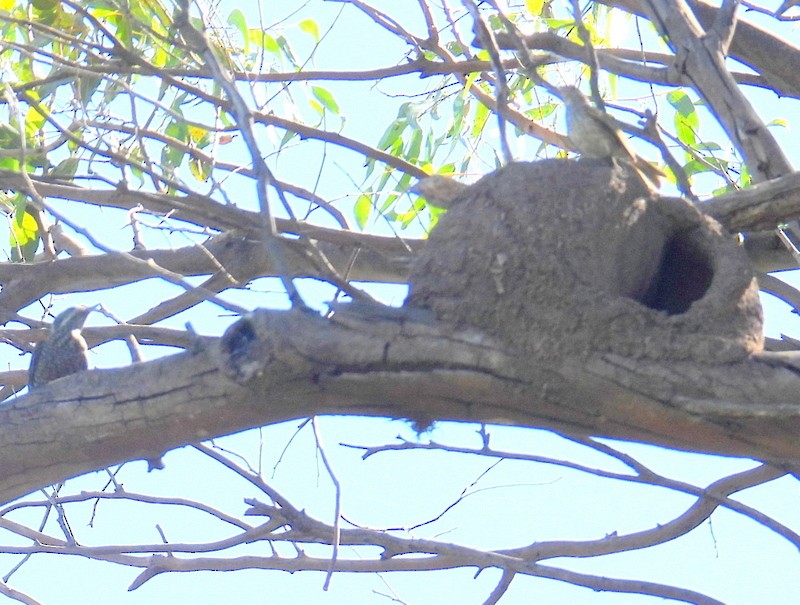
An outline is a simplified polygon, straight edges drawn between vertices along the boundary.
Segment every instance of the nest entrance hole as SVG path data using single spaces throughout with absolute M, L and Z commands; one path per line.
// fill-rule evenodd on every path
M 640 302 L 651 309 L 663 311 L 671 315 L 677 315 L 688 311 L 693 302 L 702 298 L 710 287 L 714 273 L 712 263 L 705 248 L 699 245 L 696 239 L 685 233 L 679 232 L 670 238 L 664 248 L 662 258 L 657 272 L 646 295 Z

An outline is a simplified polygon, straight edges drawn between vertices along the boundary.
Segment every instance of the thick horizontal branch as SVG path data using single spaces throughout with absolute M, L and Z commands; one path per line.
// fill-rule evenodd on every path
M 774 228 L 781 223 L 800 218 L 800 172 L 794 172 L 784 176 L 754 185 L 745 189 L 721 195 L 701 204 L 701 209 L 732 231 L 764 230 Z
M 598 66 L 605 71 L 637 81 L 668 86 L 688 84 L 681 76 L 667 69 L 672 57 L 664 54 L 625 49 L 595 49 Z M 525 46 L 531 50 L 548 51 L 559 56 L 545 59 L 543 63 L 552 63 L 566 59 L 581 61 L 587 63 L 591 60 L 585 47 L 557 34 L 550 32 L 538 32 L 524 36 Z M 768 83 L 765 79 L 746 73 L 732 72 L 734 79 L 741 84 L 746 84 L 768 88 Z M 515 50 L 514 44 L 507 34 L 501 33 L 496 35 L 498 47 L 509 50 Z M 538 63 L 543 60 L 537 57 L 536 62 Z M 476 40 L 475 45 L 480 46 Z
M 252 238 L 240 232 L 230 232 L 210 239 L 208 243 L 171 250 L 148 250 L 70 258 L 27 264 L 0 264 L 0 282 L 3 286 L 0 296 L 0 306 L 11 313 L 50 293 L 56 294 L 100 290 L 159 276 L 161 268 L 186 276 L 216 274 L 222 267 L 243 286 L 254 278 L 276 275 L 276 267 L 265 250 L 260 237 Z M 325 236 L 325 232 L 342 243 L 318 242 L 318 247 L 335 268 L 353 280 L 401 283 L 407 279 L 408 268 L 414 252 L 421 245 L 417 239 L 402 243 L 399 239 L 308 227 L 309 232 Z M 295 277 L 325 278 L 325 274 L 303 252 L 304 243 L 293 239 L 280 239 L 285 248 L 289 272 Z M 153 262 L 149 264 L 132 262 L 130 257 Z
M 411 419 L 421 426 L 437 420 L 501 423 L 640 441 L 695 451 L 760 458 L 789 466 L 800 461 L 800 406 L 797 402 L 800 378 L 794 370 L 754 360 L 728 366 L 699 367 L 695 364 L 670 368 L 615 359 L 544 363 L 527 361 L 478 332 L 454 330 L 407 311 L 389 311 L 389 317 L 341 312 L 333 322 L 308 313 L 261 311 L 235 323 L 218 345 L 116 370 L 96 370 L 61 379 L 0 408 L 0 501 L 6 502 L 44 485 L 131 459 L 155 460 L 166 451 L 189 443 L 296 418 L 322 414 L 371 415 Z
M 125 190 L 98 190 L 34 177 L 32 179 L 40 195 L 127 210 L 143 205 L 147 210 L 163 213 L 207 227 L 235 232 L 211 240 L 204 245 L 227 271 L 244 282 L 254 278 L 275 275 L 275 266 L 264 252 L 260 243 L 263 236 L 257 214 L 221 204 L 205 196 L 181 197 Z M 0 264 L 0 283 L 4 285 L 0 298 L 4 308 L 18 310 L 45 294 L 102 289 L 159 275 L 156 268 L 133 263 L 123 255 L 109 255 L 59 260 L 54 263 L 28 264 Z M 352 280 L 397 283 L 406 282 L 410 261 L 426 243 L 421 240 L 368 235 L 277 219 L 278 228 L 282 233 L 303 235 L 319 242 L 318 246 L 338 271 Z M 777 224 L 800 217 L 800 172 L 788 175 L 704 202 L 699 207 L 732 231 L 754 231 L 774 228 Z M 198 245 L 173 250 L 133 251 L 131 255 L 144 259 L 152 259 L 157 266 L 186 276 L 212 274 L 220 268 Z M 792 268 L 797 264 L 773 234 L 760 235 L 751 233 L 746 244 L 751 260 L 760 271 L 771 271 Z M 300 241 L 286 240 L 288 266 L 295 277 L 326 277 L 303 252 Z M 5 186 L 25 191 L 28 185 L 14 172 L 0 171 Z

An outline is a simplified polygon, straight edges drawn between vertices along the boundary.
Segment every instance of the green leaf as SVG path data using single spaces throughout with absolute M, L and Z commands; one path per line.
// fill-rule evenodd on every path
M 379 213 L 387 217 L 391 217 L 390 221 L 396 220 L 397 216 L 393 209 L 400 196 L 396 195 L 389 195 L 379 208 Z M 380 187 L 382 190 L 390 175 L 385 172 L 380 180 Z
M 165 134 L 170 136 L 183 142 L 188 142 L 189 138 L 189 130 L 188 125 L 184 122 L 180 122 L 176 120 L 172 120 L 165 129 Z
M 554 19 L 543 19 L 543 22 L 547 28 L 555 30 L 564 29 L 571 30 L 575 28 L 575 21 L 572 19 Z
M 388 216 L 388 211 L 394 207 L 400 196 L 396 194 L 391 194 L 387 196 L 387 198 L 381 205 L 380 210 L 380 214 Z M 391 220 L 393 221 L 398 219 L 400 216 L 392 211 L 391 216 Z
M 279 148 L 281 149 L 291 142 L 299 137 L 298 133 L 288 130 L 286 130 L 279 143 Z
M 0 169 L 12 171 L 16 171 L 19 170 L 19 159 L 12 157 L 0 157 Z
M 104 7 L 96 6 L 98 7 L 93 7 L 90 11 L 93 16 L 104 21 L 114 20 L 119 17 L 119 12 L 116 8 L 108 7 Z
M 538 16 L 541 15 L 543 8 L 545 3 L 544 0 L 525 0 L 525 7 L 528 12 L 532 15 Z
M 747 167 L 746 163 L 741 164 L 740 176 L 740 180 L 739 185 L 742 187 L 746 187 L 750 185 L 752 178 Z
M 558 105 L 551 103 L 545 103 L 536 107 L 531 110 L 525 112 L 527 116 L 528 116 L 537 121 L 540 121 L 549 116 L 558 108 Z
M 464 46 L 459 43 L 455 41 L 450 41 L 445 44 L 445 48 L 452 54 L 455 56 L 464 56 L 468 55 L 467 50 Z M 426 58 L 432 59 L 435 58 L 431 56 Z
M 257 29 L 250 29 L 250 38 L 252 42 L 257 44 L 265 50 L 275 55 L 280 55 L 280 47 L 276 39 L 263 30 Z
M 120 43 L 126 48 L 130 49 L 133 47 L 132 40 L 132 34 L 131 25 L 134 25 L 127 19 L 121 18 L 116 21 L 116 29 L 115 34 Z
M 39 242 L 38 225 L 33 215 L 24 210 L 24 200 L 22 200 L 23 204 L 18 204 L 18 208 L 11 223 L 11 231 L 9 237 L 11 257 L 14 262 L 29 262 L 33 261 Z
M 189 168 L 194 177 L 199 181 L 206 182 L 211 175 L 212 167 L 210 163 L 206 161 L 192 156 L 189 161 Z
M 88 105 L 91 98 L 103 81 L 102 77 L 83 74 L 77 78 L 78 84 L 78 100 L 84 108 Z
M 377 145 L 378 149 L 385 150 L 393 145 L 402 134 L 404 130 L 408 127 L 408 122 L 404 119 L 397 119 L 387 128 Z
M 6 122 L 0 122 L 0 149 L 18 149 L 21 145 L 21 138 L 18 130 L 10 124 Z
M 340 109 L 333 96 L 327 89 L 317 86 L 311 86 L 312 93 L 316 99 L 320 101 L 324 107 L 334 114 L 339 115 Z
M 176 168 L 180 166 L 186 154 L 183 150 L 175 148 L 166 144 L 162 150 L 161 159 L 161 166 L 168 174 Z
M 34 9 L 42 14 L 38 17 L 46 16 L 47 18 L 44 22 L 49 22 L 51 17 L 54 17 L 57 9 L 60 4 L 58 0 L 31 0 L 31 3 Z
M 167 66 L 168 61 L 170 60 L 170 56 L 162 44 L 156 45 L 155 53 L 152 59 L 152 62 L 155 67 L 163 69 Z
M 289 43 L 285 36 L 280 36 L 277 38 L 277 42 L 284 56 L 290 61 L 293 66 L 298 66 L 298 62 L 296 59 Z
M 26 113 L 25 120 L 25 130 L 27 135 L 26 139 L 29 139 L 33 135 L 42 129 L 46 122 L 46 118 L 38 109 L 31 106 Z
M 356 222 L 359 228 L 363 230 L 366 225 L 373 208 L 372 196 L 366 193 L 359 196 L 354 206 L 354 214 Z
M 71 179 L 75 174 L 79 165 L 79 159 L 75 157 L 71 157 L 63 160 L 56 166 L 50 174 L 52 176 L 69 179 Z
M 420 214 L 427 208 L 432 208 L 432 206 L 428 206 L 426 202 L 421 198 L 417 198 L 413 204 L 411 209 L 407 211 L 398 213 L 395 217 L 396 221 L 400 222 L 401 228 L 406 229 L 414 222 L 418 222 L 420 219 Z
M 187 132 L 190 140 L 193 144 L 200 148 L 206 147 L 210 143 L 211 139 L 209 131 L 206 129 L 201 127 L 188 125 Z
M 320 38 L 318 24 L 312 19 L 305 19 L 299 23 L 299 28 L 313 37 L 316 42 L 319 42 Z
M 698 143 L 697 134 L 699 127 L 699 116 L 696 110 L 696 106 L 689 96 L 683 90 L 675 90 L 668 93 L 667 98 L 668 101 L 676 111 L 674 121 L 677 135 L 679 140 L 686 146 L 692 148 L 697 148 Z M 691 156 L 687 155 L 687 159 Z
M 695 134 L 695 130 L 691 127 L 691 125 L 680 116 L 676 114 L 675 124 L 676 132 L 679 140 L 688 147 L 693 148 L 697 148 L 697 139 Z
M 406 118 L 409 126 L 415 129 L 421 129 L 422 127 L 419 122 L 420 117 L 424 114 L 421 106 L 411 103 L 406 103 L 402 105 L 398 115 Z
M 245 14 L 239 9 L 237 8 L 232 10 L 228 18 L 228 24 L 238 29 L 242 38 L 244 46 L 244 52 L 246 55 L 250 53 L 250 36 L 246 21 Z
M 478 137 L 483 130 L 484 127 L 491 114 L 490 110 L 482 103 L 477 103 L 474 114 L 474 121 L 471 130 L 470 137 Z
M 461 131 L 461 129 L 470 107 L 468 100 L 462 95 L 456 95 L 453 100 L 452 117 L 452 122 L 447 132 L 447 136 L 454 137 L 458 137 Z
M 667 100 L 675 109 L 678 113 L 685 117 L 689 117 L 696 112 L 694 104 L 689 96 L 682 90 L 674 90 L 667 94 Z
M 405 155 L 406 161 L 416 163 L 419 158 L 421 146 L 423 139 L 423 132 L 420 128 L 416 130 L 414 130 Z

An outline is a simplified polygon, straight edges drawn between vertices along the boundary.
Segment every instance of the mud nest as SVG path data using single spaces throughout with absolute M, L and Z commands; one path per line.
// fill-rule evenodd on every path
M 441 320 L 476 327 L 533 356 L 543 358 L 610 353 L 633 357 L 726 363 L 739 360 L 763 348 L 762 315 L 757 286 L 746 255 L 733 236 L 687 201 L 653 197 L 628 170 L 602 161 L 549 160 L 533 163 L 515 163 L 488 175 L 465 191 L 431 234 L 429 243 L 412 269 L 409 305 L 433 309 Z

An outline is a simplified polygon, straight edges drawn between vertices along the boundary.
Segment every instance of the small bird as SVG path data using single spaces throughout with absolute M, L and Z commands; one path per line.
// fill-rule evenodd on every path
M 97 307 L 78 306 L 66 309 L 55 318 L 47 338 L 36 346 L 32 356 L 28 374 L 28 389 L 32 390 L 54 380 L 78 372 L 88 369 L 87 343 L 81 334 L 81 330 L 86 319 L 91 312 L 97 310 Z
M 657 189 L 661 178 L 666 175 L 660 169 L 637 155 L 622 133 L 605 113 L 590 104 L 588 99 L 575 87 L 564 87 L 559 89 L 566 107 L 566 121 L 569 139 L 582 156 L 590 158 L 612 158 L 612 160 L 621 160 L 636 170 L 645 184 L 650 188 Z

